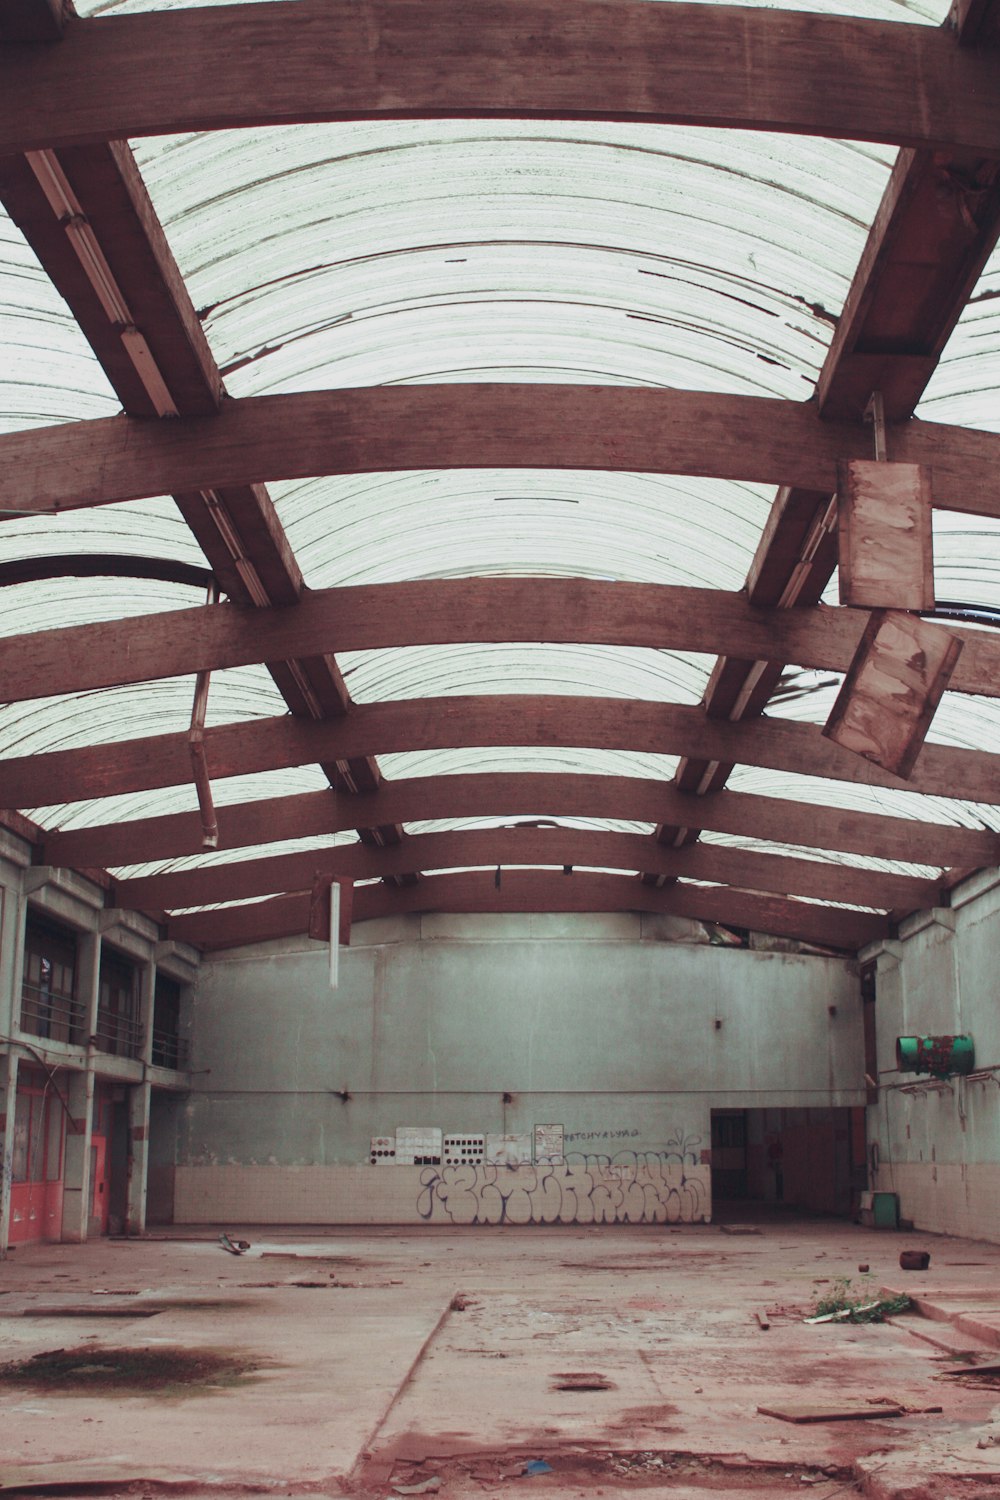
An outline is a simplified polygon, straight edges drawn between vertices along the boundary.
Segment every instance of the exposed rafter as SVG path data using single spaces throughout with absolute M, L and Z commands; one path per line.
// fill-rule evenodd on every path
M 0 161 L 0 197 L 70 307 L 129 416 L 152 430 L 169 424 L 145 418 L 216 419 L 224 396 L 222 377 L 128 145 L 114 140 L 58 151 L 49 147 Z M 229 485 L 173 485 L 169 487 L 220 583 L 233 599 L 255 606 L 292 604 L 304 590 L 302 575 L 266 489 L 254 481 Z M 318 719 L 343 716 L 351 701 L 334 657 L 321 655 L 274 662 L 271 674 L 293 714 Z M 331 782 L 352 789 L 376 786 L 380 774 L 374 762 L 364 758 L 351 766 L 324 765 Z M 398 830 L 387 828 L 364 833 L 382 844 L 399 838 Z
M 770 652 L 801 667 L 846 672 L 870 617 L 867 611 L 820 608 L 791 611 L 755 609 L 743 595 L 702 588 L 575 579 L 519 578 L 442 580 L 351 587 L 306 593 L 294 608 L 253 610 L 225 604 L 0 638 L 0 698 L 11 701 L 338 651 L 457 643 L 550 642 L 587 643 L 700 652 Z M 949 686 L 953 691 L 1000 696 L 1000 636 L 954 627 L 951 631 L 965 647 Z
M 705 718 L 700 709 L 668 703 L 568 696 L 499 695 L 495 696 L 426 698 L 355 706 L 346 719 L 321 723 L 279 716 L 206 729 L 204 743 L 215 776 L 220 778 L 332 759 L 469 746 L 548 746 L 585 747 L 706 757 L 806 775 L 1000 804 L 1000 755 L 962 748 L 926 744 L 911 778 L 905 782 L 825 739 L 817 726 L 785 720 L 760 720 L 740 725 Z M 168 734 L 89 747 L 6 759 L 0 763 L 0 800 L 21 809 L 186 783 L 190 777 L 186 735 Z
M 804 133 L 940 148 L 959 146 L 1000 153 L 1000 105 L 989 60 L 958 45 L 951 29 L 752 8 L 592 0 L 571 12 L 556 0 L 497 0 L 471 8 L 461 0 L 299 0 L 293 23 L 280 4 L 197 8 L 73 22 L 60 45 L 29 56 L 0 55 L 0 154 L 104 139 L 293 122 L 386 117 L 521 117 L 661 122 Z
M 0 563 L 0 588 L 45 580 L 68 577 L 126 578 L 147 579 L 178 584 L 200 590 L 203 594 L 214 578 L 210 569 L 183 562 L 131 554 L 53 554 L 36 557 L 13 559 Z
M 607 818 L 655 823 L 670 819 L 684 824 L 695 811 L 705 829 L 747 838 L 943 867 L 972 867 L 1000 863 L 1000 833 L 730 791 L 715 792 L 697 800 L 670 784 L 647 779 L 587 774 L 483 773 L 384 781 L 363 799 L 372 824 L 402 824 L 435 819 L 503 816 L 509 818 Z M 200 848 L 201 825 L 197 812 L 170 814 L 46 834 L 39 848 L 40 863 L 71 866 L 125 866 L 188 855 Z M 334 834 L 354 827 L 358 810 L 353 798 L 341 796 L 331 789 L 217 808 L 222 845 L 229 850 L 277 841 Z
M 642 869 L 647 879 L 536 872 L 436 877 L 403 893 L 362 886 L 354 916 L 420 910 L 646 910 L 720 921 L 848 950 L 888 929 L 885 919 L 846 906 L 907 910 L 939 899 L 939 883 L 695 842 L 699 827 L 767 841 L 965 867 L 997 859 L 999 836 L 719 791 L 734 764 L 1000 804 L 1000 756 L 928 744 L 907 784 L 837 748 L 809 724 L 759 718 L 786 662 L 840 672 L 850 661 L 867 616 L 815 606 L 836 564 L 831 502 L 838 460 L 870 455 L 863 414 L 874 389 L 887 404 L 892 457 L 931 467 L 937 507 L 996 518 L 1000 435 L 917 422 L 911 414 L 1000 231 L 1000 103 L 995 58 L 1000 0 L 959 0 L 942 29 L 733 7 L 620 0 L 498 0 L 472 10 L 461 0 L 318 0 L 212 7 L 80 20 L 51 0 L 8 0 L 0 25 L 0 190 L 121 397 L 126 416 L 0 437 L 0 507 L 9 514 L 60 511 L 171 492 L 231 603 L 192 611 L 18 637 L 0 645 L 0 699 L 40 697 L 265 661 L 293 715 L 210 728 L 205 737 L 213 779 L 319 761 L 337 790 L 219 811 L 223 840 L 236 848 L 364 825 L 362 846 L 235 862 L 120 884 L 121 901 L 182 907 L 305 888 L 318 866 L 361 880 L 416 881 L 418 869 L 517 863 Z M 622 387 L 392 386 L 224 401 L 221 376 L 124 137 L 185 129 L 411 115 L 669 121 L 891 141 L 903 146 L 810 403 Z M 309 593 L 266 489 L 269 480 L 447 467 L 623 470 L 773 483 L 781 488 L 742 595 L 549 578 L 452 581 Z M 573 697 L 449 698 L 353 706 L 332 651 L 435 644 L 545 640 L 720 653 L 704 707 Z M 0 761 L 0 800 L 25 808 L 188 782 L 185 736 L 154 737 Z M 594 747 L 681 755 L 676 785 L 587 776 L 452 777 L 379 787 L 378 753 L 470 746 Z M 178 815 L 45 836 L 44 859 L 89 865 L 140 863 L 197 848 L 197 815 Z M 657 837 L 545 828 L 444 833 L 401 840 L 403 822 L 513 812 L 541 821 L 569 814 L 653 822 Z M 304 930 L 296 897 L 177 919 L 182 932 L 212 946 Z M 995 697 L 1000 691 L 1000 646 L 992 636 L 969 631 L 954 688 Z M 16 577 L 58 576 L 58 565 L 38 562 Z
M 889 932 L 886 917 L 734 890 L 680 885 L 659 891 L 632 877 L 581 872 L 570 876 L 548 871 L 512 871 L 504 873 L 498 890 L 493 872 L 433 876 L 408 889 L 393 890 L 385 886 L 367 886 L 354 889 L 353 922 L 412 912 L 520 912 L 543 911 L 568 912 L 624 911 L 686 917 L 698 921 L 737 926 L 851 952 Z M 303 893 L 231 908 L 175 916 L 168 921 L 168 936 L 214 950 L 307 932 L 310 895 Z
M 703 844 L 680 851 L 664 849 L 646 835 L 547 827 L 446 832 L 411 837 L 393 848 L 373 849 L 358 844 L 213 865 L 207 868 L 118 881 L 115 899 L 123 906 L 174 910 L 310 888 L 313 874 L 320 872 L 354 880 L 464 867 L 522 865 L 576 866 L 637 872 L 648 869 L 678 878 L 737 886 L 745 889 L 903 912 L 937 903 L 940 886 L 934 881 L 880 873 L 827 862 Z
M 214 418 L 153 424 L 117 417 L 0 435 L 0 506 L 8 510 L 67 510 L 161 494 L 206 492 L 251 485 L 254 481 L 433 468 L 527 468 L 649 472 L 783 484 L 831 492 L 837 482 L 837 460 L 872 456 L 872 436 L 860 420 L 837 422 L 820 419 L 814 404 L 755 397 L 631 387 L 487 384 L 446 384 L 332 390 L 229 400 Z M 1000 515 L 995 476 L 1000 459 L 1000 434 L 913 421 L 893 429 L 890 438 L 895 459 L 932 466 L 936 506 L 971 514 Z
M 62 37 L 68 6 L 61 0 L 5 0 L 0 7 L 0 43 L 44 43 L 58 40 Z
M 900 423 L 910 417 L 1000 233 L 1000 166 L 996 158 L 958 150 L 936 153 L 904 150 L 900 153 L 870 232 L 817 384 L 817 409 L 826 417 L 862 421 L 875 390 L 883 396 L 887 417 Z M 759 606 L 796 609 L 818 602 L 838 562 L 833 485 L 785 477 L 747 578 L 749 602 Z M 704 699 L 706 716 L 735 722 L 751 719 L 762 712 L 779 680 L 784 662 L 774 654 L 756 659 L 720 655 Z M 702 793 L 724 786 L 734 762 L 699 755 L 682 761 L 676 779 L 684 790 Z M 959 48 L 985 23 L 983 9 L 963 6 L 950 18 Z M 660 830 L 661 842 L 677 845 L 697 838 L 697 827 L 665 825 Z M 998 0 L 983 0 L 994 20 L 1000 13 Z M 893 447 L 893 458 L 902 459 L 900 448 Z

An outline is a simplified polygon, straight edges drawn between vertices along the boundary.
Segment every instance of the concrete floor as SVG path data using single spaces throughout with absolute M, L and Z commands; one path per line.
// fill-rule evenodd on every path
M 0 1383 L 0 1490 L 147 1495 L 169 1486 L 173 1493 L 353 1494 L 395 1500 L 395 1488 L 426 1483 L 445 1500 L 508 1500 L 542 1490 L 541 1500 L 617 1499 L 655 1489 L 672 1500 L 864 1494 L 903 1500 L 996 1500 L 1000 1494 L 1000 1376 L 945 1376 L 957 1353 L 1000 1363 L 1000 1246 L 784 1216 L 758 1226 L 637 1227 L 267 1231 L 225 1226 L 253 1246 L 237 1259 L 206 1235 L 21 1248 L 0 1269 L 0 1334 L 6 1363 L 55 1349 L 122 1349 L 237 1351 L 258 1366 L 244 1383 L 161 1393 L 75 1394 Z M 861 1285 L 906 1287 L 923 1309 L 878 1326 L 804 1325 L 813 1298 L 841 1275 Z M 900 1417 L 794 1424 L 757 1411 L 789 1402 L 870 1405 L 884 1400 L 906 1408 Z M 928 1273 L 902 1273 L 897 1261 L 903 1247 L 931 1250 Z M 524 1475 L 532 1458 L 548 1462 L 551 1473 Z

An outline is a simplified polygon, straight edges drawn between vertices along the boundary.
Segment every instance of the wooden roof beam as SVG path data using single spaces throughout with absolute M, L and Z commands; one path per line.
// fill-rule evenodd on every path
M 958 150 L 939 152 L 903 150 L 897 159 L 857 269 L 817 384 L 817 410 L 827 419 L 862 420 L 874 390 L 882 391 L 889 419 L 900 423 L 912 415 L 981 271 L 1000 236 L 1000 165 L 993 154 Z M 834 487 L 785 481 L 780 490 L 748 577 L 748 597 L 753 604 L 790 609 L 811 605 L 820 598 L 837 564 Z M 720 657 L 704 697 L 707 716 L 741 722 L 762 712 L 779 680 L 784 666 L 777 660 Z M 961 0 L 951 19 L 959 49 L 1000 17 L 1000 0 Z M 685 790 L 703 792 L 719 789 L 727 781 L 733 763 L 697 757 L 680 765 L 676 779 Z M 697 837 L 697 829 L 664 825 L 659 834 L 663 842 L 676 846 Z M 893 443 L 890 456 L 901 461 L 904 456 Z
M 874 390 L 882 394 L 887 422 L 901 422 L 911 416 L 937 366 L 952 331 L 1000 235 L 1000 158 L 972 153 L 937 153 L 903 150 L 897 158 L 816 385 L 820 415 L 850 421 L 862 417 Z M 899 457 L 890 442 L 890 458 Z
M 31 43 L 49 43 L 61 40 L 66 21 L 74 12 L 71 0 L 4 0 L 0 7 L 0 44 Z
M 223 381 L 184 282 L 130 150 L 125 142 L 113 140 L 55 151 L 47 148 L 0 161 L 0 197 L 70 308 L 130 416 L 149 429 L 164 425 L 144 418 L 216 417 L 224 397 Z M 251 481 L 230 485 L 169 487 L 221 585 L 232 598 L 256 606 L 293 604 L 304 588 L 302 576 L 267 491 L 261 484 Z M 346 714 L 351 701 L 335 659 L 321 655 L 276 663 L 271 674 L 294 715 L 319 718 Z M 380 774 L 373 764 L 359 764 L 353 768 L 323 767 L 331 782 L 349 787 L 374 787 Z
M 994 804 L 1000 803 L 1000 754 L 927 743 L 909 780 L 904 781 L 825 739 L 819 726 L 778 719 L 737 724 L 706 718 L 700 708 L 659 702 L 552 695 L 486 695 L 415 699 L 358 705 L 340 721 L 319 722 L 280 716 L 207 728 L 203 740 L 214 779 L 324 761 L 427 750 L 504 746 L 583 747 L 690 756 L 761 766 L 779 771 Z M 190 780 L 187 734 L 173 733 L 0 760 L 0 805 L 24 808 L 185 784 Z
M 118 905 L 146 910 L 190 908 L 309 888 L 318 872 L 356 881 L 426 871 L 482 866 L 540 865 L 636 871 L 650 869 L 678 878 L 724 884 L 751 890 L 905 913 L 939 904 L 940 883 L 819 860 L 704 844 L 680 851 L 662 849 L 647 835 L 551 827 L 452 831 L 414 835 L 395 848 L 371 849 L 360 843 L 247 860 L 117 881 L 115 899 Z
M 356 388 L 227 400 L 216 417 L 155 423 L 113 417 L 0 435 L 0 509 L 38 513 L 74 509 L 170 493 L 199 500 L 271 480 L 440 468 L 527 468 L 660 473 L 789 485 L 829 497 L 836 485 L 838 460 L 871 457 L 873 438 L 859 416 L 851 421 L 822 420 L 814 404 L 751 396 L 614 386 L 518 385 L 482 383 Z M 936 506 L 969 514 L 1000 515 L 995 479 L 1000 457 L 1000 433 L 912 420 L 889 428 L 892 457 L 933 468 Z M 287 595 L 271 602 L 291 602 L 302 590 L 300 580 Z M 240 532 L 249 530 L 252 520 L 239 509 Z M 216 534 L 227 518 L 207 518 Z
M 507 871 L 498 890 L 492 872 L 432 876 L 409 889 L 394 890 L 384 885 L 354 887 L 352 923 L 411 912 L 628 912 L 682 916 L 698 921 L 736 926 L 852 953 L 889 932 L 889 922 L 882 916 L 734 890 L 682 885 L 659 891 L 627 876 L 578 872 L 569 877 L 557 872 Z M 301 893 L 263 902 L 171 917 L 167 926 L 168 936 L 212 951 L 304 934 L 308 929 L 309 893 Z
M 208 568 L 169 558 L 150 557 L 128 553 L 117 554 L 77 553 L 15 558 L 0 563 L 0 588 L 57 578 L 78 577 L 151 579 L 190 587 L 204 593 L 213 580 L 213 574 Z
M 0 699 L 10 702 L 266 662 L 319 657 L 332 649 L 353 651 L 438 644 L 548 642 L 596 644 L 705 653 L 747 651 L 793 661 L 800 666 L 839 672 L 848 670 L 870 616 L 868 610 L 821 607 L 794 610 L 753 608 L 744 595 L 705 588 L 578 579 L 524 578 L 440 579 L 309 591 L 293 608 L 251 610 L 234 604 L 218 604 L 0 638 Z M 1000 696 L 1000 635 L 950 626 L 965 647 L 949 684 L 951 691 Z
M 1000 15 L 993 0 L 953 0 L 947 23 L 956 34 L 961 45 L 968 48 L 990 49 L 1000 46 Z
M 423 0 L 420 5 L 370 0 L 298 0 L 293 14 L 274 4 L 189 8 L 73 22 L 58 49 L 6 49 L 0 58 L 0 154 L 126 137 L 325 120 L 420 117 L 577 119 L 712 126 L 884 141 L 906 146 L 1000 152 L 1000 103 L 987 57 L 959 45 L 951 28 L 760 9 L 678 3 L 665 8 L 630 0 L 568 8 L 557 0 L 493 0 L 487 9 L 457 0 Z
M 908 863 L 972 868 L 1000 863 L 1000 833 L 732 791 L 712 793 L 697 801 L 673 785 L 645 778 L 589 774 L 519 773 L 483 773 L 410 778 L 384 783 L 364 798 L 370 824 L 402 824 L 435 819 L 497 816 L 516 818 L 600 817 L 656 823 L 672 820 L 684 824 L 696 811 L 705 829 L 757 840 L 880 857 Z M 35 831 L 31 838 L 42 841 L 39 862 L 67 867 L 124 866 L 191 855 L 201 848 L 201 823 L 197 812 L 168 814 L 64 831 Z M 217 807 L 221 838 L 226 849 L 339 833 L 354 827 L 358 812 L 353 800 L 330 789 Z

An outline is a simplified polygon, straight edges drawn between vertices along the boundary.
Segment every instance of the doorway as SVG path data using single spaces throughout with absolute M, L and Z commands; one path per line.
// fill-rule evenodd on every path
M 130 1155 L 128 1089 L 124 1084 L 99 1083 L 95 1086 L 91 1143 L 91 1210 L 88 1234 L 92 1237 L 123 1233 L 126 1219 Z
M 808 1212 L 853 1217 L 858 1211 L 860 1194 L 866 1187 L 865 1109 L 861 1108 L 812 1107 L 781 1109 L 712 1110 L 712 1177 L 714 1202 L 754 1203 L 798 1208 Z

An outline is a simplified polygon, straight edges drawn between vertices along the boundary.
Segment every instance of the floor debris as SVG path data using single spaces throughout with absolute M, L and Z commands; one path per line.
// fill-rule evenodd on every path
M 605 1376 L 595 1372 L 564 1372 L 553 1375 L 551 1389 L 559 1391 L 568 1391 L 587 1392 L 613 1390 L 615 1384 Z
M 887 1417 L 898 1417 L 904 1415 L 904 1408 L 899 1405 L 881 1405 L 853 1402 L 836 1405 L 828 1405 L 794 1402 L 771 1406 L 758 1405 L 757 1410 L 759 1414 L 798 1424 L 820 1422 L 877 1419 Z
M 138 1296 L 108 1295 L 122 1284 L 117 1243 L 25 1249 L 3 1269 L 0 1325 L 8 1359 L 55 1351 L 54 1338 L 71 1336 L 76 1388 L 0 1383 L 0 1447 L 4 1452 L 4 1489 L 11 1466 L 61 1463 L 70 1453 L 96 1468 L 110 1454 L 126 1479 L 155 1496 L 178 1471 L 188 1500 L 269 1494 L 347 1500 L 501 1500 L 512 1490 L 549 1500 L 780 1500 L 857 1497 L 865 1459 L 872 1500 L 1000 1500 L 999 1401 L 999 1341 L 989 1344 L 990 1319 L 1000 1329 L 1000 1248 L 941 1237 L 933 1280 L 896 1272 L 899 1249 L 923 1240 L 784 1213 L 766 1222 L 763 1237 L 724 1237 L 717 1226 L 529 1227 L 295 1230 L 272 1226 L 226 1231 L 256 1237 L 240 1268 L 218 1259 L 220 1227 L 128 1246 Z M 133 1401 L 100 1384 L 110 1343 L 121 1348 L 228 1354 L 260 1362 L 251 1379 L 138 1390 Z M 894 1326 L 802 1325 L 814 1292 L 828 1296 L 849 1271 L 858 1303 L 919 1287 L 919 1306 Z M 101 1310 L 169 1308 L 168 1320 L 20 1319 L 21 1309 L 61 1303 Z M 762 1416 L 807 1403 L 806 1422 Z M 553 1471 L 525 1480 L 529 1461 L 546 1462 Z M 415 1496 L 396 1492 L 431 1480 L 441 1487 Z M 948 1269 L 945 1260 L 989 1262 L 983 1269 Z M 318 1295 L 342 1276 L 358 1286 Z M 467 1312 L 449 1311 L 456 1294 L 471 1299 Z M 952 1357 L 968 1347 L 981 1366 Z M 763 1341 L 757 1313 L 772 1327 Z M 812 1287 L 817 1269 L 830 1280 Z

